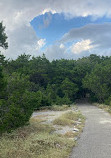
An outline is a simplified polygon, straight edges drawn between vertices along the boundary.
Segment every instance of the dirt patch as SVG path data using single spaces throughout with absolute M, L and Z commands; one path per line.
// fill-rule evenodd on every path
M 40 122 L 44 124 L 48 124 L 54 127 L 55 129 L 55 133 L 65 135 L 67 135 L 67 133 L 75 133 L 79 131 L 78 129 L 78 131 L 74 131 L 75 126 L 77 129 L 78 124 L 80 126 L 81 123 L 82 125 L 82 121 L 78 120 L 75 122 L 74 122 L 73 126 L 69 126 L 65 125 L 67 126 L 57 125 L 53 124 L 53 121 L 58 118 L 62 116 L 64 114 L 73 111 L 71 112 L 76 112 L 77 114 L 78 110 L 76 107 L 72 107 L 70 110 L 60 111 L 52 111 L 50 110 L 46 111 L 34 112 L 32 116 L 32 118 L 41 118 L 39 119 L 44 120 Z

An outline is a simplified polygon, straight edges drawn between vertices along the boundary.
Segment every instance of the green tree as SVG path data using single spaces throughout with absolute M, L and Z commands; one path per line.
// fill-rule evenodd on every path
M 8 43 L 6 42 L 7 38 L 5 31 L 5 27 L 4 27 L 2 22 L 0 22 L 0 47 L 4 47 L 2 48 L 7 49 L 8 47 Z
M 83 87 L 88 89 L 92 91 L 96 96 L 100 102 L 104 102 L 106 98 L 107 99 L 108 98 L 111 92 L 111 64 L 109 64 L 109 63 L 105 65 L 102 63 L 103 64 L 98 64 L 91 73 L 86 75 L 86 76 L 83 80 Z
M 77 85 L 69 80 L 70 79 L 66 78 L 65 79 L 62 83 L 61 87 L 64 94 L 66 96 L 72 100 L 74 97 L 74 96 L 78 91 L 79 90 Z
M 7 38 L 5 31 L 5 27 L 4 27 L 2 22 L 0 22 L 0 47 L 4 48 L 4 49 L 8 48 L 8 43 L 6 42 Z M 4 88 L 5 84 L 6 83 L 4 79 L 3 70 L 2 71 L 3 67 L 2 66 L 4 62 L 4 56 L 0 54 L 0 96 Z

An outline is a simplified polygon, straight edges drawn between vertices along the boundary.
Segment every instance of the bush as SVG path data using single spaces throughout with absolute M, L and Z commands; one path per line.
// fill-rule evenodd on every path
M 28 123 L 29 120 L 33 112 L 33 107 L 31 105 L 30 98 L 29 100 L 29 95 L 27 95 L 27 93 L 22 94 L 24 95 L 16 94 L 10 97 L 8 101 L 7 102 L 5 101 L 1 101 L 0 110 L 0 134 L 1 134 L 6 131 L 9 132 L 11 132 L 11 130 L 15 129 Z
M 56 103 L 57 105 L 61 105 L 65 104 L 70 105 L 72 103 L 70 99 L 69 98 L 65 96 L 62 98 L 61 99 L 58 95 L 56 99 Z
M 36 91 L 38 92 L 27 92 L 27 93 L 29 97 L 28 98 L 30 105 L 30 107 L 31 105 L 33 109 L 36 110 L 40 109 L 41 107 L 50 106 L 51 105 L 51 101 L 50 100 L 45 94 L 40 91 Z
M 34 109 L 38 109 L 42 106 L 47 106 L 51 105 L 50 102 L 46 96 L 40 91 L 36 92 L 32 92 L 26 91 L 22 94 L 17 91 L 10 96 L 9 97 L 7 101 L 3 100 L 0 100 L 0 133 L 2 133 L 6 131 L 9 132 L 12 130 L 22 126 L 28 123 L 31 116 L 34 110 Z
M 108 99 L 105 100 L 104 104 L 109 105 L 111 105 L 111 96 L 109 96 Z

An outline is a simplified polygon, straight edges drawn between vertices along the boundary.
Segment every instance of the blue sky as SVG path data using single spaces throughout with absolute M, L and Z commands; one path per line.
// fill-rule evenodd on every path
M 8 58 L 16 59 L 19 55 L 24 53 L 29 54 L 33 56 L 38 56 L 44 53 L 49 60 L 65 58 L 68 59 L 75 59 L 90 55 L 90 54 L 94 53 L 98 55 L 111 56 L 111 0 L 29 0 L 25 1 L 21 0 L 17 1 L 13 0 L 0 0 L 0 21 L 2 21 L 6 27 L 6 32 L 8 37 L 7 41 L 8 41 L 9 46 L 7 50 L 2 50 L 2 53 Z
M 40 50 L 43 50 L 50 45 L 52 45 L 56 42 L 60 40 L 64 34 L 68 32 L 72 29 L 76 28 L 80 28 L 86 25 L 91 24 L 100 24 L 109 23 L 111 22 L 111 18 L 106 17 L 105 15 L 101 17 L 97 17 L 95 18 L 91 16 L 83 17 L 81 16 L 77 17 L 73 17 L 73 18 L 69 16 L 69 17 L 67 16 L 63 13 L 58 13 L 52 14 L 51 12 L 47 12 L 47 13 L 40 15 L 34 18 L 31 22 L 31 24 L 35 31 L 38 37 L 42 39 L 46 39 L 46 42 L 45 46 Z M 70 43 L 66 43 L 66 45 L 67 47 L 71 45 L 72 43 L 72 42 Z M 77 40 L 75 39 L 73 42 L 75 43 L 80 40 Z

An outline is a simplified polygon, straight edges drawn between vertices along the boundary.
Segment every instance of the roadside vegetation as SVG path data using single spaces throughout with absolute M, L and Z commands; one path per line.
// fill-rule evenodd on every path
M 100 108 L 105 110 L 106 111 L 111 114 L 111 106 L 109 105 L 102 104 L 94 103 L 94 105 Z
M 45 119 L 45 115 L 42 114 L 43 117 L 40 117 L 39 115 L 30 119 L 30 124 L 26 126 L 22 127 L 19 128 L 10 133 L 4 133 L 0 139 L 0 158 L 27 158 L 53 158 L 51 157 L 55 158 L 59 157 L 60 158 L 64 158 L 68 157 L 72 149 L 76 144 L 76 142 L 74 140 L 75 137 L 79 136 L 79 135 L 81 131 L 78 132 L 75 132 L 71 131 L 64 133 L 66 134 L 55 133 L 56 130 L 54 126 L 53 125 L 53 121 L 52 124 L 44 123 L 43 116 Z M 65 124 L 69 126 L 71 125 L 73 127 L 76 121 L 80 119 L 81 119 L 81 129 L 82 131 L 84 123 L 84 118 L 80 112 L 74 112 L 64 109 L 63 111 L 65 110 L 65 113 L 59 118 L 64 118 L 70 122 L 72 123 L 70 124 Z M 61 127 L 65 125 L 63 124 L 61 124 Z M 56 118 L 54 121 L 57 120 Z
M 45 106 L 40 108 L 39 111 L 42 110 L 49 110 L 58 111 L 62 111 L 70 109 L 71 105 L 61 105 L 63 106 L 59 105 L 53 105 L 51 106 Z
M 80 112 L 76 112 L 70 111 L 66 113 L 61 116 L 53 121 L 53 124 L 65 126 L 68 125 L 69 126 L 73 126 L 75 122 L 79 119 L 83 119 L 84 118 Z

